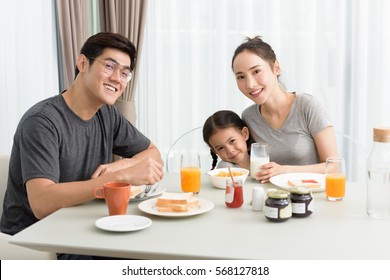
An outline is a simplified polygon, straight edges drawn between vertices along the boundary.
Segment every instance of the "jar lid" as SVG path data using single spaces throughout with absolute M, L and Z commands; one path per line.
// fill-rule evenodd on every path
M 373 133 L 374 137 L 373 138 L 375 142 L 390 142 L 390 127 L 377 127 L 373 128 Z
M 312 191 L 308 188 L 303 186 L 295 186 L 290 189 L 290 193 L 299 194 L 310 194 L 311 192 Z
M 274 190 L 276 191 L 270 191 L 266 194 L 268 194 L 268 197 L 273 198 L 288 198 L 288 193 L 284 191 L 278 190 Z

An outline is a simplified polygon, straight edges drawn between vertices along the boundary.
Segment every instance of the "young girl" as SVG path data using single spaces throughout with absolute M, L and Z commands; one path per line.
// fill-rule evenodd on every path
M 226 166 L 245 168 L 249 170 L 250 168 L 250 159 L 249 154 L 250 146 L 253 141 L 249 133 L 249 130 L 245 123 L 234 111 L 222 110 L 215 113 L 208 118 L 204 124 L 203 129 L 203 140 L 209 145 L 211 154 L 213 158 L 213 162 L 212 169 L 214 169 L 217 163 L 218 155 L 222 160 L 218 163 L 217 168 L 228 167 Z

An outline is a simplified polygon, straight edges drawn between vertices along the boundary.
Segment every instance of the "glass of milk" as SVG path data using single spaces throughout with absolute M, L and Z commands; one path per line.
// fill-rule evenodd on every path
M 250 174 L 253 179 L 256 179 L 256 173 L 258 173 L 262 165 L 269 163 L 269 159 L 268 148 L 266 143 L 252 143 L 251 145 L 250 158 Z

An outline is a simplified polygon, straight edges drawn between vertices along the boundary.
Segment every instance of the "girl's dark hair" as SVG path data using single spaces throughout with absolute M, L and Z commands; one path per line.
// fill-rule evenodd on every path
M 241 53 L 241 52 L 248 51 L 257 55 L 263 59 L 264 60 L 269 62 L 272 68 L 273 64 L 276 60 L 276 56 L 273 50 L 269 44 L 263 41 L 261 37 L 257 36 L 252 38 L 247 37 L 245 42 L 238 46 L 235 51 L 232 59 L 231 66 L 233 70 L 233 63 L 237 55 Z
M 116 49 L 128 54 L 130 58 L 131 62 L 130 69 L 131 71 L 135 68 L 137 55 L 136 49 L 134 45 L 130 40 L 123 36 L 119 34 L 110 32 L 100 32 L 88 38 L 80 50 L 80 54 L 84 54 L 89 60 L 89 63 L 92 64 L 95 58 L 102 54 L 105 49 L 108 48 Z M 75 72 L 75 76 L 77 76 L 79 72 L 78 68 L 76 66 Z
M 208 118 L 205 122 L 203 126 L 203 140 L 207 143 L 210 148 L 210 153 L 213 159 L 212 169 L 214 169 L 217 163 L 218 158 L 217 154 L 213 152 L 212 148 L 209 142 L 210 137 L 217 132 L 217 130 L 231 127 L 236 129 L 236 130 L 241 132 L 244 127 L 247 127 L 246 123 L 238 116 L 235 112 L 227 110 L 222 110 L 216 112 Z M 247 141 L 248 152 L 249 152 L 251 144 L 254 142 L 250 134 Z

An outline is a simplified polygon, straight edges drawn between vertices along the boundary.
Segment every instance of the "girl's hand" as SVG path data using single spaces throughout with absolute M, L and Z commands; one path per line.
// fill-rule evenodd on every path
M 270 162 L 266 164 L 265 164 L 260 167 L 260 171 L 257 173 L 256 174 L 256 179 L 260 181 L 260 183 L 268 183 L 270 178 L 279 174 L 285 173 L 283 170 L 283 166 L 280 165 L 274 162 Z

